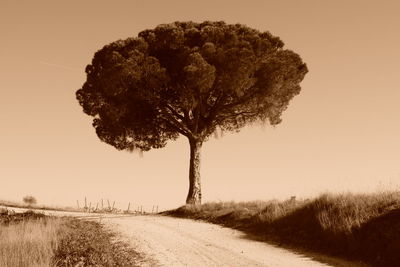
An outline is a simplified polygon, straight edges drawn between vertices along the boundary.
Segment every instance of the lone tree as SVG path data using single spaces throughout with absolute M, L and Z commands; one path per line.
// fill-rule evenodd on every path
M 188 138 L 190 146 L 189 190 L 186 201 L 187 204 L 201 204 L 200 163 L 200 151 L 203 143 L 216 131 L 237 131 L 250 122 L 269 122 L 272 126 L 281 123 L 281 114 L 287 107 L 291 99 L 301 91 L 300 83 L 308 71 L 300 56 L 289 50 L 283 48 L 284 44 L 278 37 L 238 24 L 232 25 L 221 22 L 211 22 L 207 21 L 202 23 L 180 22 L 159 25 L 155 29 L 139 32 L 138 37 L 119 40 L 107 45 L 95 53 L 92 63 L 86 67 L 87 79 L 82 88 L 76 92 L 76 96 L 85 113 L 94 117 L 93 125 L 99 138 L 119 150 L 142 151 L 164 147 L 169 139 L 175 140 L 180 134 Z
M 23 199 L 23 202 L 29 206 L 34 205 L 38 202 L 37 201 L 35 197 L 28 195 L 29 196 L 25 196 Z

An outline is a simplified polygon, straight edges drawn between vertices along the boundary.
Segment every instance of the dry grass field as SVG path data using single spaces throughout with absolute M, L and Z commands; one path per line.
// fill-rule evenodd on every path
M 270 201 L 266 202 L 261 201 L 237 203 L 232 202 L 207 203 L 200 206 L 185 206 L 165 213 L 174 216 L 203 220 L 242 230 L 258 238 L 284 246 L 304 249 L 310 251 L 320 252 L 330 255 L 365 262 L 374 266 L 400 266 L 400 192 L 387 192 L 372 194 L 325 194 L 315 199 L 305 200 Z
M 137 266 L 137 261 L 142 257 L 126 243 L 118 241 L 116 234 L 105 228 L 98 222 L 81 220 L 65 217 L 52 217 L 30 211 L 23 213 L 15 213 L 2 209 L 0 212 L 0 267 L 39 267 L 62 266 L 102 266 L 106 267 L 119 266 Z
M 40 218 L 27 218 L 30 216 L 26 216 L 23 220 L 16 219 L 11 219 L 1 225 L 0 226 L 0 266 L 4 267 L 27 266 L 38 267 L 51 266 L 53 256 L 58 244 L 59 239 L 58 234 L 64 226 L 61 219 L 55 218 L 51 219 L 39 217 Z

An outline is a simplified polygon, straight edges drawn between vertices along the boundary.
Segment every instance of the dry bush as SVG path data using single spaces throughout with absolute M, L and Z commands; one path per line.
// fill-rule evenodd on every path
M 32 196 L 26 196 L 23 198 L 23 202 L 27 204 L 28 205 L 35 205 L 37 202 L 36 198 Z

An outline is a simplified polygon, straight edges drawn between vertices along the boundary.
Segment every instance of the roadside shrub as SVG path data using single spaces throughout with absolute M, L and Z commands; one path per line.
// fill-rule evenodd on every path
M 36 198 L 32 196 L 28 195 L 29 196 L 25 196 L 23 199 L 23 202 L 27 204 L 28 205 L 35 205 L 37 202 Z

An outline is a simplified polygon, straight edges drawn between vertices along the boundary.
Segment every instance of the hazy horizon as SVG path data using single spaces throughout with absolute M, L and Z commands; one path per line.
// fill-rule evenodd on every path
M 227 133 L 218 138 L 212 138 L 203 145 L 201 169 L 203 201 L 232 201 L 283 199 L 293 196 L 310 197 L 325 192 L 369 192 L 400 188 L 400 122 L 400 92 L 398 83 L 400 55 L 399 15 L 400 3 L 396 1 L 301 1 L 254 1 L 250 4 L 228 1 L 175 1 L 166 2 L 146 1 L 121 1 L 117 3 L 92 1 L 72 1 L 57 3 L 50 1 L 3 1 L 0 10 L 0 31 L 2 38 L 0 45 L 0 182 L 0 199 L 19 201 L 26 195 L 36 196 L 39 204 L 75 206 L 78 198 L 81 204 L 85 197 L 93 203 L 102 199 L 115 201 L 122 209 L 128 202 L 149 207 L 171 208 L 185 203 L 188 187 L 189 143 L 182 137 L 163 148 L 140 154 L 119 151 L 99 140 L 92 125 L 92 118 L 84 114 L 74 94 L 85 82 L 85 68 L 91 61 L 95 52 L 111 42 L 135 36 L 142 30 L 153 28 L 159 24 L 180 21 L 222 20 L 228 23 L 240 23 L 262 31 L 269 31 L 283 40 L 285 47 L 299 54 L 310 70 L 301 84 L 301 93 L 293 99 L 282 117 L 283 122 L 275 127 L 251 125 L 236 133 Z

